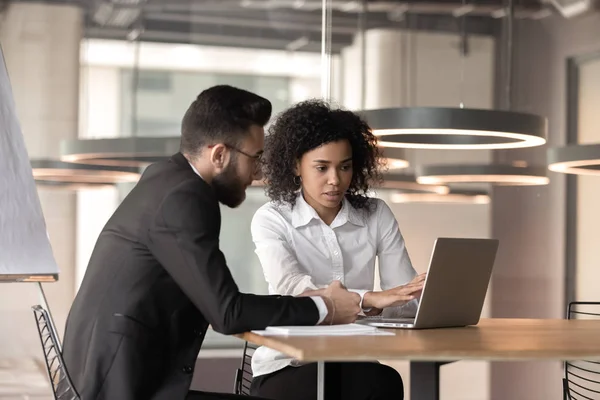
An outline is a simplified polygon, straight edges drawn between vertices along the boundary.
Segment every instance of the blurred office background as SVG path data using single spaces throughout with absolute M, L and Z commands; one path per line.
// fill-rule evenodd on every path
M 331 25 L 323 36 L 323 0 L 77 0 L 29 1 L 0 1 L 0 39 L 29 156 L 34 161 L 79 161 L 80 168 L 60 163 L 60 173 L 38 169 L 38 188 L 55 256 L 61 270 L 59 282 L 44 284 L 51 310 L 61 333 L 96 239 L 105 222 L 136 181 L 118 175 L 115 166 L 145 166 L 145 162 L 177 151 L 180 119 L 199 91 L 216 84 L 229 84 L 253 91 L 272 100 L 275 114 L 298 101 L 323 95 L 323 79 L 329 79 L 331 98 L 336 104 L 354 110 L 418 106 L 512 110 L 548 118 L 548 136 L 545 145 L 518 149 L 405 149 L 390 155 L 392 167 L 409 164 L 386 172 L 390 185 L 376 191 L 394 210 L 416 270 L 426 271 L 435 237 L 496 237 L 501 242 L 483 316 L 563 318 L 568 300 L 600 300 L 599 251 L 599 177 L 567 174 L 548 170 L 548 151 L 569 144 L 589 145 L 600 141 L 600 14 L 592 0 L 521 0 L 511 3 L 500 0 L 331 1 Z M 0 283 L 0 399 L 51 399 L 50 389 L 42 362 L 42 354 L 29 307 L 39 302 L 34 284 Z M 562 365 L 558 362 L 498 363 L 464 361 L 442 367 L 441 390 L 443 400 L 548 400 L 561 398 Z M 242 291 L 266 293 L 266 286 L 248 229 L 254 211 L 267 201 L 261 187 L 250 188 L 246 202 L 236 210 L 224 208 L 221 243 L 234 276 Z M 195 388 L 230 392 L 243 342 L 211 332 L 199 357 L 211 359 L 210 368 L 200 359 L 194 381 Z M 453 166 L 472 165 L 482 171 L 478 176 L 465 175 L 446 195 L 411 181 L 411 190 L 402 190 L 397 174 L 413 179 L 420 168 L 441 164 L 451 172 Z M 487 168 L 504 165 L 542 170 L 536 183 L 501 185 L 485 181 Z M 106 179 L 89 178 L 84 166 L 104 164 Z M 392 362 L 402 374 L 409 395 L 408 362 Z M 332 60 L 326 75 L 323 68 L 322 39 L 328 36 L 326 58 Z

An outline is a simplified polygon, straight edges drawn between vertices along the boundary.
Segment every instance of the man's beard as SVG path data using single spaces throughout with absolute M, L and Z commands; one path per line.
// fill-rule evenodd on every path
M 236 172 L 236 162 L 232 162 L 224 171 L 213 178 L 212 184 L 219 202 L 231 208 L 234 208 L 238 206 L 245 200 L 246 194 L 246 186 Z

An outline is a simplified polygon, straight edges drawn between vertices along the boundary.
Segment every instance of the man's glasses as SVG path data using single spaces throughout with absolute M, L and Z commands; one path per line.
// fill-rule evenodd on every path
M 263 153 L 262 151 L 257 154 L 253 155 L 246 152 L 240 149 L 235 146 L 227 144 L 224 144 L 227 148 L 243 155 L 253 160 L 255 164 L 255 172 L 258 172 L 260 170 L 262 163 L 262 159 Z M 209 145 L 208 148 L 210 148 L 214 147 L 214 145 Z

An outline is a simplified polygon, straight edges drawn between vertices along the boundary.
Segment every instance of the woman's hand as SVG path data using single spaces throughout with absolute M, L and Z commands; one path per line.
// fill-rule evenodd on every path
M 405 304 L 412 300 L 420 297 L 423 287 L 426 275 L 427 274 L 420 274 L 407 284 L 383 291 L 377 292 L 368 292 L 364 295 L 362 307 L 365 309 L 371 308 L 382 309 L 389 307 L 400 306 Z

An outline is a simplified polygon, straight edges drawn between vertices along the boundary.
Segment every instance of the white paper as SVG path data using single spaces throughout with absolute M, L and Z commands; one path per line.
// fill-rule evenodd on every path
M 30 162 L 16 112 L 15 104 L 3 54 L 0 47 L 0 275 L 6 281 L 6 276 L 59 274 L 58 267 L 54 258 L 47 234 L 46 226 L 32 173 Z M 30 96 L 36 96 L 35 92 Z
M 263 336 L 345 336 L 368 335 L 394 335 L 393 333 L 381 330 L 372 326 L 356 324 L 346 324 L 342 325 L 328 325 L 306 326 L 286 326 L 268 327 L 262 331 L 254 331 L 252 332 Z

